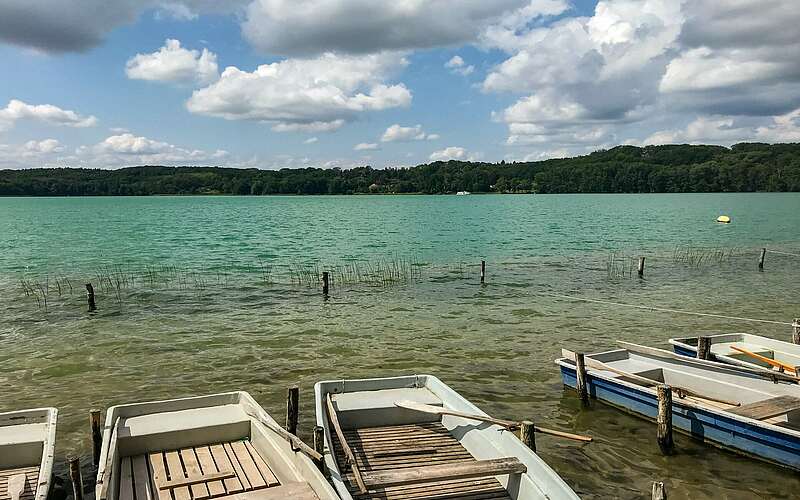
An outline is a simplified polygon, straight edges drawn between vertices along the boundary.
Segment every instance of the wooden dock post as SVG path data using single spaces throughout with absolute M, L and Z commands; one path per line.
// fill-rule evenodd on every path
M 575 355 L 577 382 L 577 388 L 582 404 L 586 405 L 589 401 L 588 387 L 588 383 L 585 363 L 584 354 L 582 353 L 576 353 Z
M 710 356 L 710 349 L 711 345 L 710 338 L 706 336 L 698 336 L 697 351 L 697 359 L 708 360 Z
M 485 260 L 481 260 L 480 280 L 481 284 L 485 284 L 485 270 L 486 264 Z
M 652 500 L 667 500 L 666 488 L 663 482 L 653 482 L 652 487 L 652 494 L 651 496 Z
M 792 323 L 793 333 L 792 340 L 794 344 L 800 344 L 800 318 L 795 318 Z
M 87 298 L 89 310 L 90 312 L 96 310 L 95 294 L 92 283 L 86 283 L 85 286 L 87 293 Z
M 322 274 L 323 287 L 322 290 L 323 291 L 323 295 L 328 296 L 329 292 L 329 272 L 325 271 Z
M 313 446 L 315 451 L 316 451 L 321 455 L 323 455 L 323 459 L 319 461 L 318 466 L 321 472 L 325 473 L 324 448 L 324 430 L 322 426 L 315 426 L 313 434 Z
M 297 434 L 297 430 L 299 414 L 299 389 L 296 385 L 287 389 L 286 430 L 290 433 L 295 435 Z
M 74 500 L 83 500 L 83 485 L 79 457 L 75 455 L 69 455 L 67 458 L 68 462 L 69 474 L 73 489 L 73 496 Z
M 672 454 L 674 450 L 674 446 L 672 424 L 672 394 L 670 385 L 659 384 L 657 388 L 658 405 L 657 424 L 657 439 L 659 447 L 663 453 L 667 455 Z
M 528 447 L 533 451 L 536 452 L 535 433 L 535 427 L 533 422 L 528 420 L 523 420 L 520 425 L 520 440 Z
M 764 267 L 764 263 L 766 252 L 766 248 L 762 248 L 759 259 L 758 266 L 759 271 L 763 271 Z
M 644 273 L 645 263 L 645 258 L 646 257 L 643 256 L 639 257 L 637 270 L 638 274 L 639 277 L 643 277 Z
M 90 412 L 90 426 L 92 442 L 93 460 L 94 465 L 97 466 L 99 462 L 102 444 L 101 417 L 101 411 L 97 409 L 92 409 Z

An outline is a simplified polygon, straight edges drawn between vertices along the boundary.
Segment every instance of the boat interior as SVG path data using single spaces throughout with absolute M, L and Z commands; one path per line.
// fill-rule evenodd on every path
M 735 367 L 718 364 L 712 366 L 697 364 L 687 360 L 663 358 L 621 349 L 588 356 L 617 370 L 677 388 L 685 388 L 696 394 L 684 395 L 683 399 L 699 404 L 727 411 L 731 413 L 800 431 L 800 386 L 790 382 L 774 382 L 763 377 L 739 370 Z M 642 385 L 635 377 L 627 377 L 623 374 L 590 366 L 588 370 L 601 373 L 608 378 L 617 378 L 630 383 Z
M 8 489 L 8 483 L 11 478 L 18 475 L 24 475 L 23 489 L 19 500 L 32 500 L 36 497 L 37 489 L 40 483 L 48 481 L 48 477 L 40 478 L 42 463 L 48 461 L 46 443 L 54 434 L 50 427 L 55 424 L 55 409 L 34 409 L 0 414 L 0 500 L 10 500 Z M 48 459 L 52 464 L 52 455 Z
M 317 485 L 310 484 L 308 478 L 319 473 L 306 470 L 311 461 L 297 460 L 288 442 L 277 436 L 253 417 L 260 408 L 245 392 L 163 402 L 147 403 L 111 407 L 106 422 L 115 422 L 110 434 L 106 436 L 108 454 L 101 463 L 112 464 L 114 472 L 106 490 L 101 483 L 99 498 L 122 500 L 196 500 L 233 497 L 237 500 L 266 500 L 292 498 L 303 500 L 317 499 Z

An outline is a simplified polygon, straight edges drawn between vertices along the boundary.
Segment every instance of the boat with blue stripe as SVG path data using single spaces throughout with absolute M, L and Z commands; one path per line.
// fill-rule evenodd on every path
M 587 387 L 590 396 L 639 416 L 655 421 L 658 409 L 657 385 L 666 384 L 672 388 L 672 428 L 709 443 L 735 452 L 800 471 L 800 387 L 794 378 L 780 374 L 680 356 L 669 351 L 623 343 L 625 348 L 585 356 Z M 565 386 L 577 388 L 575 354 L 565 350 L 556 362 L 560 369 Z

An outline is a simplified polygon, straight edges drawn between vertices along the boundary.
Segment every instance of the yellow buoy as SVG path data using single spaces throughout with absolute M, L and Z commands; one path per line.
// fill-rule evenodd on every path
M 726 224 L 731 222 L 731 218 L 729 216 L 723 215 L 721 216 L 719 216 L 716 221 L 720 223 L 726 223 Z

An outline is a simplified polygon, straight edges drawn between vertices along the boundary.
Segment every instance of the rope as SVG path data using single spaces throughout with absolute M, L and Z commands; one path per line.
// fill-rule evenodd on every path
M 797 257 L 800 257 L 800 254 L 796 254 L 792 253 L 778 251 L 772 250 L 767 250 L 767 252 L 782 255 Z
M 765 323 L 790 326 L 794 323 L 759 319 L 739 317 L 716 314 L 687 311 L 649 306 L 644 306 L 631 304 L 627 304 L 601 300 L 578 297 L 547 292 L 536 292 L 549 296 L 571 300 L 596 303 L 606 305 L 610 305 L 662 312 L 674 313 L 717 318 L 741 321 Z

